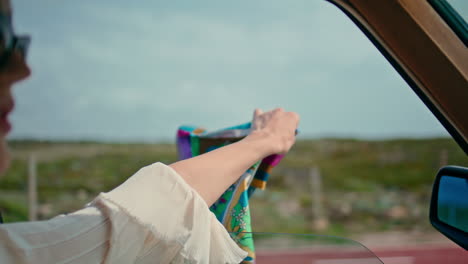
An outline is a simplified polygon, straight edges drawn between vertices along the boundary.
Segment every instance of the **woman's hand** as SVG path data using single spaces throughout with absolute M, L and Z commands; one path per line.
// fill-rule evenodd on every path
M 264 113 L 261 109 L 257 109 L 254 111 L 254 115 L 252 123 L 252 132 L 245 140 L 264 140 L 266 155 L 287 153 L 294 143 L 296 130 L 299 122 L 299 115 L 294 112 L 287 112 L 280 108 L 275 109 Z
M 299 117 L 296 113 L 290 112 L 285 112 L 283 109 L 279 108 L 265 113 L 258 109 L 255 111 L 252 123 L 252 132 L 242 140 L 195 157 L 177 162 L 170 165 L 173 169 L 181 175 L 187 183 L 199 193 L 210 207 L 229 186 L 233 184 L 242 174 L 256 162 L 270 155 L 278 153 L 286 153 L 294 143 L 295 139 L 295 131 L 299 121 Z

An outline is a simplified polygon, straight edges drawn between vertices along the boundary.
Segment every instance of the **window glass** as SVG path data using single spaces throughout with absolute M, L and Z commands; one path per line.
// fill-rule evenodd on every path
M 462 16 L 465 21 L 468 21 L 468 2 L 464 0 L 447 0 L 450 4 L 458 13 L 458 14 Z
M 464 178 L 455 177 L 449 176 L 442 176 L 440 180 L 439 190 L 438 194 L 437 213 L 438 218 L 444 223 L 457 228 L 463 231 L 468 232 L 468 203 L 466 199 L 462 199 L 458 198 L 468 193 L 468 179 Z

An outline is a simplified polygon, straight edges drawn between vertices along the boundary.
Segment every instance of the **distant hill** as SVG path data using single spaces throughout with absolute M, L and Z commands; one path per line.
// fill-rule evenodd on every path
M 266 190 L 255 193 L 251 204 L 254 231 L 287 232 L 316 232 L 340 235 L 385 230 L 428 230 L 427 211 L 432 182 L 437 171 L 442 166 L 448 164 L 468 165 L 468 158 L 452 139 L 437 138 L 433 139 L 400 139 L 380 141 L 369 141 L 344 139 L 300 140 L 272 173 Z M 142 167 L 158 161 L 168 164 L 177 160 L 176 147 L 171 144 L 113 144 L 90 142 L 60 142 L 14 141 L 10 143 L 14 159 L 11 168 L 0 182 L 0 207 L 6 222 L 27 221 L 27 160 L 33 154 L 38 161 L 39 218 L 47 219 L 58 214 L 75 211 L 94 198 L 99 192 L 108 191 L 117 186 Z M 325 222 L 318 225 L 315 206 L 310 179 L 311 167 L 320 175 L 322 200 L 320 204 Z

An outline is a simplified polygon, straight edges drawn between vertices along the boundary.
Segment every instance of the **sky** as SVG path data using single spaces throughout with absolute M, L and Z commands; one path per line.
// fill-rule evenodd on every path
M 332 4 L 320 0 L 194 1 L 126 1 L 122 0 L 104 1 L 83 0 L 79 1 L 41 1 L 13 0 L 15 28 L 17 32 L 31 34 L 32 42 L 27 59 L 33 73 L 31 77 L 14 88 L 16 107 L 11 117 L 14 127 L 9 138 L 28 138 L 54 140 L 155 141 L 173 141 L 177 127 L 184 124 L 202 126 L 208 129 L 217 129 L 250 121 L 254 108 L 270 109 L 278 106 L 301 115 L 300 134 L 303 138 L 332 137 L 379 138 L 448 136 L 445 130 L 404 81 L 357 27 Z M 465 11 L 468 5 L 461 0 L 453 0 Z

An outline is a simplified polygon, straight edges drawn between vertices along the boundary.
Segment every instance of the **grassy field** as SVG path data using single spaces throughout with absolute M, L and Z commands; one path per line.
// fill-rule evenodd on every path
M 424 232 L 432 229 L 427 220 L 429 200 L 432 182 L 437 171 L 442 165 L 453 164 L 468 166 L 468 158 L 451 139 L 402 139 L 382 141 L 364 141 L 347 139 L 300 140 L 291 151 L 272 173 L 267 190 L 257 192 L 252 199 L 251 206 L 254 231 L 273 232 L 320 233 L 344 235 L 393 230 L 418 230 Z M 27 221 L 27 160 L 32 155 L 36 156 L 38 168 L 39 219 L 47 219 L 61 213 L 75 211 L 93 199 L 99 192 L 108 191 L 117 186 L 143 166 L 159 161 L 169 164 L 177 159 L 176 147 L 171 144 L 110 144 L 87 142 L 72 143 L 63 142 L 12 141 L 11 146 L 14 159 L 10 170 L 0 182 L 0 207 L 6 222 Z M 312 167 L 320 174 L 322 200 L 318 203 L 313 198 L 309 172 Z M 313 207 L 318 205 L 324 208 L 319 219 L 315 214 Z

